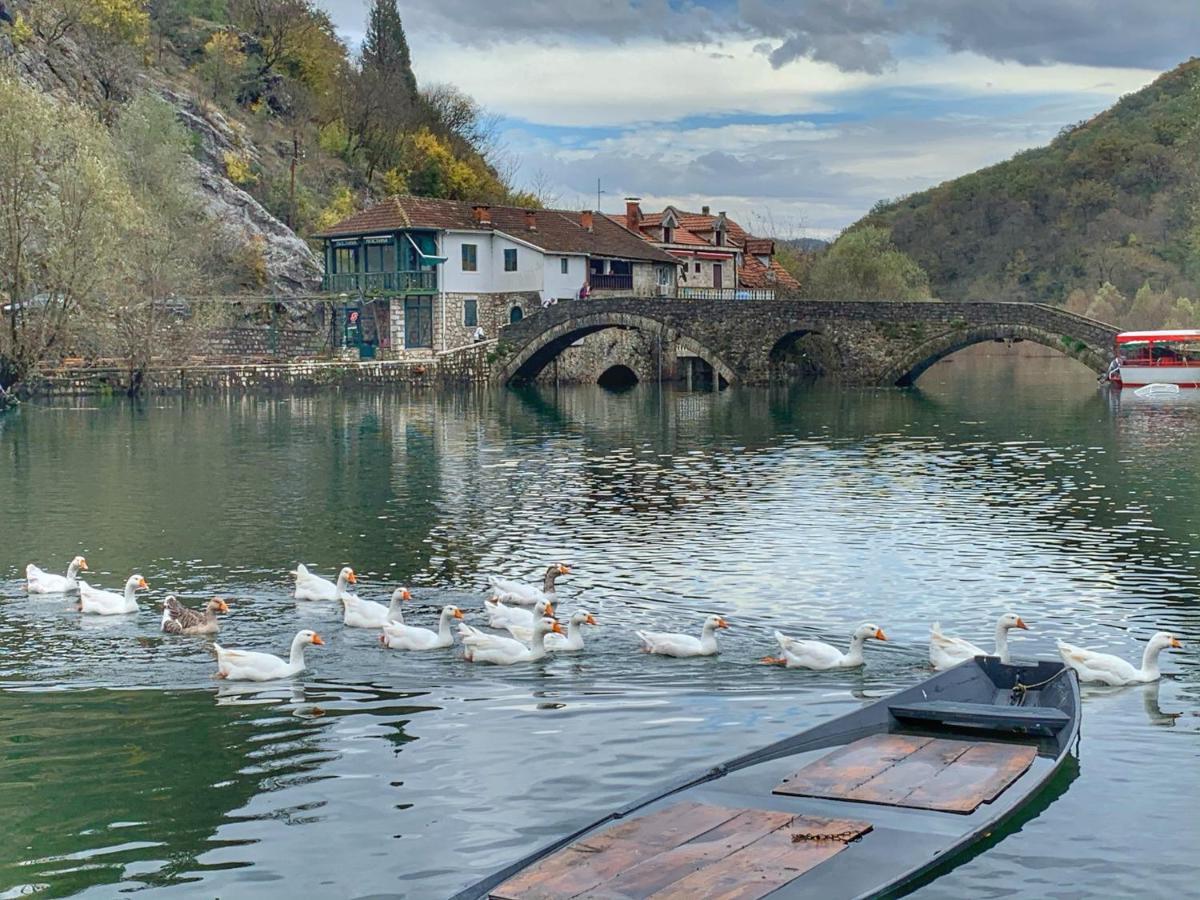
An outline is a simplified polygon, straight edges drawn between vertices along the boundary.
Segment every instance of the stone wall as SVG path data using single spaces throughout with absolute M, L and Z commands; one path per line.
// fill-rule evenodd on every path
M 659 381 L 660 346 L 656 335 L 633 329 L 609 329 L 585 336 L 566 348 L 548 365 L 542 370 L 537 379 L 541 382 L 569 384 L 595 384 L 606 370 L 620 364 L 628 367 L 642 383 Z M 676 376 L 676 348 L 672 343 L 661 346 L 662 376 L 664 380 L 673 380 Z
M 147 393 L 238 392 L 291 392 L 335 388 L 398 386 L 417 388 L 487 383 L 496 343 L 489 342 L 437 355 L 426 361 L 358 360 L 316 360 L 281 362 L 251 362 L 229 365 L 196 365 L 150 369 L 144 381 Z M 23 384 L 23 394 L 35 396 L 76 396 L 125 393 L 128 383 L 128 372 L 120 367 L 72 368 L 43 373 Z

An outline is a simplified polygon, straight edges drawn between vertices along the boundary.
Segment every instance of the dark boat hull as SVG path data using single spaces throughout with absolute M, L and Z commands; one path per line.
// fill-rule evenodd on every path
M 520 860 L 456 895 L 454 900 L 487 897 L 496 888 L 565 847 L 620 820 L 662 812 L 681 802 L 772 814 L 777 812 L 820 819 L 868 821 L 872 830 L 800 876 L 770 891 L 770 898 L 851 898 L 880 896 L 898 891 L 949 861 L 1022 810 L 1060 769 L 1079 733 L 1080 701 L 1076 677 L 1057 662 L 1007 666 L 992 658 L 977 658 L 848 714 L 678 782 L 637 801 Z M 1034 759 L 996 795 L 964 814 L 840 798 L 772 793 L 785 779 L 836 749 L 857 741 L 884 740 L 886 735 L 903 735 L 916 742 L 927 739 L 1009 747 Z M 1018 682 L 1033 689 L 1014 693 L 1012 689 Z M 1036 747 L 1036 756 L 1023 748 Z M 542 896 L 571 896 L 552 892 Z

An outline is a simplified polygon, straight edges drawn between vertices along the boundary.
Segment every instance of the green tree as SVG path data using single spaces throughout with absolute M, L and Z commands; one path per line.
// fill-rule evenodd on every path
M 411 97 L 417 94 L 417 86 L 406 36 L 395 0 L 374 0 L 368 14 L 368 25 L 361 52 L 363 72 L 381 76 L 384 84 L 391 83 L 398 89 L 403 88 Z
M 22 379 L 48 356 L 69 352 L 73 326 L 87 314 L 99 314 L 118 281 L 119 238 L 114 227 L 130 214 L 133 205 L 108 133 L 79 107 L 58 101 L 5 74 L 0 76 L 0 170 L 0 292 L 6 323 L 0 334 L 0 384 L 7 385 Z
M 930 296 L 928 277 L 919 265 L 893 245 L 887 228 L 864 227 L 843 233 L 813 264 L 805 289 L 806 296 L 822 299 L 870 299 L 901 300 L 924 299 Z
M 122 224 L 120 261 L 124 275 L 119 299 L 108 306 L 108 321 L 116 349 L 128 360 L 130 393 L 138 394 L 154 353 L 182 356 L 210 320 L 211 307 L 185 307 L 180 299 L 209 289 L 205 275 L 206 249 L 215 245 L 212 227 L 198 200 L 196 167 L 189 154 L 190 137 L 167 102 L 145 93 L 127 105 L 114 126 L 113 137 L 124 176 L 132 187 L 134 204 Z

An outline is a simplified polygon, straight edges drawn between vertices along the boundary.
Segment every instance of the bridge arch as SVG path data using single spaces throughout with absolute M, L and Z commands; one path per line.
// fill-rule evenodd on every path
M 542 370 L 569 346 L 587 335 L 613 328 L 639 330 L 648 334 L 661 335 L 664 348 L 671 346 L 704 360 L 722 380 L 731 385 L 738 381 L 737 373 L 713 350 L 669 324 L 645 315 L 626 312 L 594 312 L 571 317 L 537 334 L 518 350 L 500 368 L 496 378 L 503 383 L 532 381 Z
M 885 385 L 910 386 L 931 366 L 945 357 L 974 344 L 997 340 L 1028 340 L 1054 350 L 1078 361 L 1100 374 L 1107 370 L 1108 360 L 1086 343 L 1030 325 L 988 324 L 957 329 L 937 336 L 915 346 L 885 371 L 879 382 Z

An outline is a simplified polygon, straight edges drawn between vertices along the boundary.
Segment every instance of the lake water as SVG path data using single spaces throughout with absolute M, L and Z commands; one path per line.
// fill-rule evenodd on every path
M 119 890 L 199 897 L 444 897 L 538 845 L 670 779 L 788 735 L 925 677 L 930 623 L 989 645 L 995 617 L 1013 609 L 1031 625 L 1013 639 L 1017 658 L 1053 657 L 1056 637 L 1134 657 L 1158 627 L 1179 632 L 1185 648 L 1163 656 L 1166 677 L 1157 685 L 1086 691 L 1080 752 L 1025 819 L 916 892 L 922 898 L 1184 896 L 1200 884 L 1200 670 L 1196 648 L 1200 633 L 1200 404 L 1109 396 L 1075 362 L 959 355 L 927 372 L 915 391 L 745 390 L 690 395 L 644 386 L 620 395 L 593 388 L 469 394 L 163 400 L 28 406 L 0 420 L 0 896 L 115 896 Z M 297 610 L 286 573 L 300 560 L 326 576 L 348 563 L 360 573 L 359 595 L 383 600 L 401 582 L 414 588 L 412 620 L 431 622 L 439 605 L 458 602 L 477 622 L 487 573 L 531 578 L 558 559 L 574 567 L 559 589 L 564 611 L 583 604 L 598 616 L 585 654 L 510 668 L 473 667 L 450 652 L 407 654 L 380 650 L 374 631 L 345 629 L 330 605 Z M 171 591 L 194 605 L 213 593 L 231 598 L 222 643 L 283 653 L 298 627 L 318 628 L 327 644 L 309 652 L 309 672 L 288 685 L 217 685 L 207 640 L 159 634 L 160 599 Z M 24 596 L 24 563 L 60 571 L 76 552 L 88 556 L 91 583 L 115 589 L 136 569 L 151 583 L 136 616 L 81 618 L 65 599 Z M 761 666 L 773 628 L 841 643 L 862 619 L 882 625 L 891 641 L 869 645 L 864 670 L 821 674 Z M 728 618 L 720 658 L 680 661 L 639 654 L 633 627 L 694 631 L 708 611 Z

